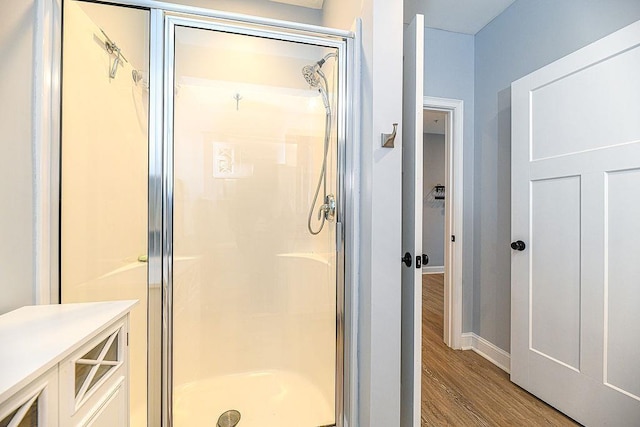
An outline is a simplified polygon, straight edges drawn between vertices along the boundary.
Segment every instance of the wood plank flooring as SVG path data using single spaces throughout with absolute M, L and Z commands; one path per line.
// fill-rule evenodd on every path
M 573 426 L 580 425 L 509 381 L 509 375 L 473 351 L 452 350 L 443 343 L 443 274 L 423 275 L 423 354 L 422 369 L 422 426 Z

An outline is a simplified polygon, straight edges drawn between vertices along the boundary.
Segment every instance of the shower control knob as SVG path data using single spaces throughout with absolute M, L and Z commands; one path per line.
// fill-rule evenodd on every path
M 401 260 L 407 267 L 411 267 L 412 263 L 412 255 L 408 252 L 406 252 Z
M 525 243 L 521 240 L 516 241 L 511 243 L 511 248 L 514 250 L 519 251 L 523 251 L 526 247 Z

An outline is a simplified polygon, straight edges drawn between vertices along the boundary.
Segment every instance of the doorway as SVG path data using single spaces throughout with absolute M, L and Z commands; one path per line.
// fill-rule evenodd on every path
M 449 119 L 449 112 L 425 109 L 423 116 L 423 216 L 422 222 L 423 226 L 423 238 L 422 243 L 423 251 L 428 257 L 423 260 L 422 270 L 423 274 L 445 274 L 445 246 L 444 242 L 445 234 L 445 212 L 446 186 L 444 185 L 446 177 L 446 149 L 447 143 L 446 124 Z
M 423 250 L 422 271 L 423 276 L 422 285 L 422 293 L 432 305 L 434 301 L 441 301 L 441 306 L 427 311 L 423 306 L 423 313 L 444 312 L 444 298 L 433 299 L 428 297 L 433 293 L 443 297 L 446 270 L 445 265 L 445 224 L 448 219 L 446 216 L 447 188 L 444 184 L 447 180 L 447 149 L 448 143 L 447 124 L 450 119 L 450 113 L 445 111 L 425 109 L 423 113 L 423 160 L 422 219 L 422 246 Z M 440 336 L 444 340 L 444 326 L 441 319 L 423 318 L 423 334 L 428 333 L 425 324 L 437 322 Z
M 442 275 L 444 305 L 443 310 L 443 340 L 447 346 L 459 350 L 462 346 L 462 294 L 463 212 L 463 101 L 459 100 L 430 97 L 423 97 L 423 181 L 422 185 L 423 237 L 423 252 L 428 256 L 429 262 L 423 266 L 423 274 L 433 273 Z
M 60 280 L 62 303 L 115 299 L 140 299 L 139 312 L 132 320 L 132 364 L 131 425 L 197 425 L 241 417 L 245 426 L 341 425 L 344 418 L 345 288 L 345 219 L 350 169 L 346 167 L 347 103 L 347 64 L 353 41 L 349 33 L 243 16 L 234 21 L 233 15 L 163 4 L 173 10 L 149 9 L 146 2 L 127 1 L 117 5 L 65 0 L 62 90 Z

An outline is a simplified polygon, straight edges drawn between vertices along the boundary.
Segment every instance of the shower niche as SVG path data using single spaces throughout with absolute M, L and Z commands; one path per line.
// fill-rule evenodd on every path
M 134 298 L 141 300 L 137 315 L 131 317 L 131 425 L 193 426 L 235 421 L 238 426 L 342 426 L 343 406 L 345 272 L 344 268 L 345 143 L 347 132 L 347 63 L 352 42 L 350 33 L 252 18 L 200 10 L 149 10 L 131 0 L 120 6 L 65 0 L 64 5 L 61 250 L 62 302 Z

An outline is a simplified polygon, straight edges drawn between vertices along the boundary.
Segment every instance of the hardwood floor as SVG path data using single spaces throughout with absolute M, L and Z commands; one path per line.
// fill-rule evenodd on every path
M 509 381 L 509 375 L 473 351 L 458 351 L 448 348 L 443 341 L 443 274 L 423 275 L 423 327 L 422 422 L 422 426 L 574 426 L 580 425 Z

